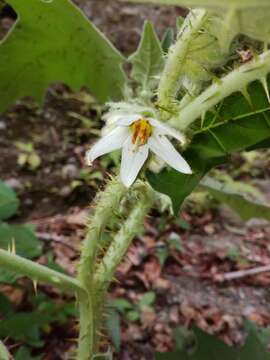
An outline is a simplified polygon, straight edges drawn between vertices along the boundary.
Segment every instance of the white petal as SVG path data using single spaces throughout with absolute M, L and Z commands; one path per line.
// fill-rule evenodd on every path
M 125 126 L 129 126 L 130 125 L 134 122 L 142 118 L 142 115 L 138 114 L 126 114 L 128 115 L 123 116 L 117 121 L 117 125 Z
M 122 155 L 120 174 L 121 180 L 126 187 L 129 187 L 135 180 L 140 170 L 148 157 L 149 149 L 148 145 L 136 146 L 132 144 L 131 135 L 125 142 L 123 146 Z
M 191 174 L 193 172 L 192 171 L 189 165 L 173 146 L 169 140 L 164 136 L 160 135 L 155 135 L 155 134 L 149 138 L 148 143 L 149 146 L 152 151 L 169 165 L 173 168 L 180 172 L 187 174 Z
M 163 135 L 168 135 L 175 138 L 181 142 L 182 143 L 186 142 L 185 141 L 185 136 L 181 133 L 165 124 L 155 119 L 151 118 L 149 120 L 150 124 L 154 127 L 154 130 L 158 130 L 159 133 Z
M 97 158 L 105 154 L 121 148 L 126 140 L 127 138 L 130 134 L 129 130 L 125 127 L 116 127 L 115 129 L 110 132 L 110 133 L 103 137 L 99 140 L 97 142 L 86 154 L 86 158 L 88 165 L 92 165 L 90 164 Z

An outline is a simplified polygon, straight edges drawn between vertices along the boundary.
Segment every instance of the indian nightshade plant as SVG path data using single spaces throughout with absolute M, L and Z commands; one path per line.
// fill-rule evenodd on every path
M 90 165 L 97 157 L 114 150 L 122 148 L 122 160 L 120 174 L 112 178 L 101 192 L 97 194 L 89 216 L 87 233 L 82 247 L 77 279 L 62 274 L 5 250 L 0 250 L 0 268 L 31 277 L 36 282 L 44 282 L 76 295 L 79 311 L 79 324 L 80 332 L 76 357 L 80 360 L 92 360 L 100 351 L 100 333 L 104 320 L 104 305 L 106 294 L 118 265 L 122 260 L 132 240 L 141 230 L 144 219 L 152 208 L 168 202 L 166 195 L 171 199 L 174 211 L 178 213 L 183 201 L 199 186 L 211 191 L 217 198 L 232 203 L 233 196 L 250 205 L 251 201 L 242 196 L 240 191 L 232 193 L 228 186 L 224 195 L 223 184 L 205 176 L 213 167 L 229 162 L 232 153 L 270 147 L 270 110 L 268 84 L 268 75 L 270 71 L 270 52 L 268 48 L 270 37 L 270 0 L 152 0 L 153 3 L 191 7 L 187 18 L 178 22 L 176 39 L 170 31 L 160 43 L 151 23 L 145 23 L 141 40 L 137 51 L 126 60 L 69 0 L 6 0 L 18 14 L 18 20 L 0 45 L 0 110 L 4 111 L 18 99 L 29 95 L 41 104 L 48 86 L 61 81 L 76 91 L 85 85 L 102 102 L 106 102 L 105 126 L 102 137 L 87 153 L 87 160 Z M 245 215 L 246 219 L 254 215 L 269 218 L 269 206 L 258 201 L 253 204 L 253 214 Z M 236 50 L 245 46 L 249 48 L 250 58 L 246 61 L 237 56 Z M 109 223 L 118 229 L 105 243 L 103 236 Z M 122 66 L 126 62 L 131 63 L 131 71 L 125 75 Z

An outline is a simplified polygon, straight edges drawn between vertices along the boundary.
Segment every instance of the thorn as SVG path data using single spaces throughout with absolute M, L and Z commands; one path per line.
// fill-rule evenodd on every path
M 267 82 L 267 78 L 265 77 L 263 78 L 260 79 L 260 80 L 266 94 L 269 104 L 270 104 L 270 95 L 268 86 Z
M 204 110 L 201 116 L 201 128 L 203 128 L 204 123 L 206 115 L 206 113 Z
M 33 286 L 36 297 L 37 295 L 37 287 L 38 283 L 37 280 L 33 280 Z
M 253 106 L 251 98 L 249 93 L 248 92 L 247 88 L 243 88 L 241 91 L 241 92 L 243 96 L 250 106 L 252 109 L 253 107 Z
M 11 253 L 15 255 L 16 255 L 16 245 L 15 240 L 16 239 L 12 238 L 11 249 Z

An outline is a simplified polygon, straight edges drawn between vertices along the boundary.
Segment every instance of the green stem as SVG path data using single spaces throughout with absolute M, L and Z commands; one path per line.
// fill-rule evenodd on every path
M 3 269 L 17 273 L 28 277 L 36 281 L 50 284 L 62 290 L 69 292 L 74 292 L 78 294 L 85 293 L 83 286 L 75 279 L 69 276 L 60 273 L 49 268 L 11 253 L 7 251 L 0 249 L 0 265 Z
M 144 185 L 141 189 L 142 193 L 136 198 L 136 202 L 127 219 L 123 224 L 111 243 L 98 267 L 94 276 L 95 301 L 94 305 L 95 311 L 95 326 L 98 331 L 102 327 L 104 307 L 104 303 L 106 292 L 110 284 L 113 280 L 115 271 L 122 260 L 130 245 L 134 237 L 137 235 L 141 228 L 145 217 L 153 205 L 154 201 L 156 200 L 155 193 L 148 185 Z
M 120 201 L 126 190 L 124 186 L 117 180 L 112 180 L 108 185 L 105 190 L 98 195 L 96 201 L 96 207 L 94 215 L 89 220 L 89 229 L 82 250 L 78 275 L 78 279 L 81 285 L 82 286 L 87 289 L 87 296 L 79 297 L 80 323 L 80 331 L 78 355 L 78 360 L 91 360 L 97 349 L 95 320 L 96 310 L 93 305 L 96 297 L 96 290 L 93 285 L 93 274 L 95 269 L 97 249 L 98 250 L 102 232 L 114 212 L 118 209 Z
M 185 130 L 196 120 L 225 98 L 235 92 L 241 91 L 243 92 L 251 82 L 258 80 L 262 80 L 266 79 L 267 75 L 270 71 L 270 50 L 257 57 L 252 61 L 246 64 L 241 66 L 217 82 L 213 84 L 208 88 L 199 96 L 193 100 L 185 107 L 181 110 L 178 117 L 174 117 L 169 121 L 170 125 L 180 130 Z
M 178 39 L 175 44 L 170 49 L 163 73 L 162 72 L 158 90 L 158 102 L 161 109 L 168 109 L 168 118 L 170 112 L 173 112 L 174 106 L 174 100 L 179 89 L 179 86 L 184 67 L 183 67 L 190 45 L 192 41 L 207 19 L 208 15 L 206 11 L 201 9 L 196 9 L 190 13 L 183 24 L 182 31 L 179 35 Z
M 155 198 L 154 191 L 149 187 L 147 187 L 147 193 L 142 196 L 137 201 L 129 216 L 122 226 L 121 228 L 114 238 L 96 271 L 94 277 L 95 289 L 106 289 L 108 285 L 112 280 L 117 267 L 120 263 L 124 256 L 132 240 L 138 232 L 142 225 L 145 217 L 153 205 Z

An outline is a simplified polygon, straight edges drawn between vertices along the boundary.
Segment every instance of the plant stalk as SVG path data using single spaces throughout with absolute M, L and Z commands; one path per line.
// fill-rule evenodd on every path
M 161 109 L 168 110 L 163 113 L 164 118 L 169 118 L 170 114 L 174 112 L 174 101 L 180 86 L 181 77 L 183 76 L 183 63 L 184 63 L 191 43 L 195 36 L 197 36 L 198 32 L 202 27 L 208 17 L 208 13 L 202 9 L 196 9 L 190 13 L 186 19 L 176 42 L 170 49 L 160 81 L 158 91 L 158 104 Z
M 4 250 L 0 249 L 0 265 L 3 269 L 17 273 L 28 277 L 38 282 L 42 282 L 50 284 L 64 291 L 69 292 L 74 292 L 78 294 L 85 294 L 85 291 L 83 287 L 79 282 L 79 281 L 71 277 L 53 270 L 47 267 L 34 262 Z
M 217 82 L 214 83 L 196 98 L 189 103 L 180 112 L 178 117 L 173 118 L 168 122 L 171 126 L 184 131 L 195 121 L 225 98 L 235 92 L 239 91 L 244 93 L 250 83 L 257 80 L 265 81 L 270 70 L 270 51 L 265 52 L 248 63 L 241 66 Z M 269 91 L 265 89 L 267 93 Z M 269 92 L 267 95 L 269 98 Z
M 95 319 L 97 309 L 94 306 L 96 296 L 97 298 L 96 290 L 93 283 L 93 275 L 96 264 L 96 256 L 102 233 L 112 215 L 118 208 L 121 200 L 127 189 L 117 180 L 112 180 L 108 185 L 104 191 L 97 196 L 95 213 L 90 217 L 89 222 L 87 235 L 82 249 L 78 275 L 79 284 L 86 289 L 87 293 L 78 297 L 80 316 L 80 333 L 77 360 L 91 360 L 97 350 Z

